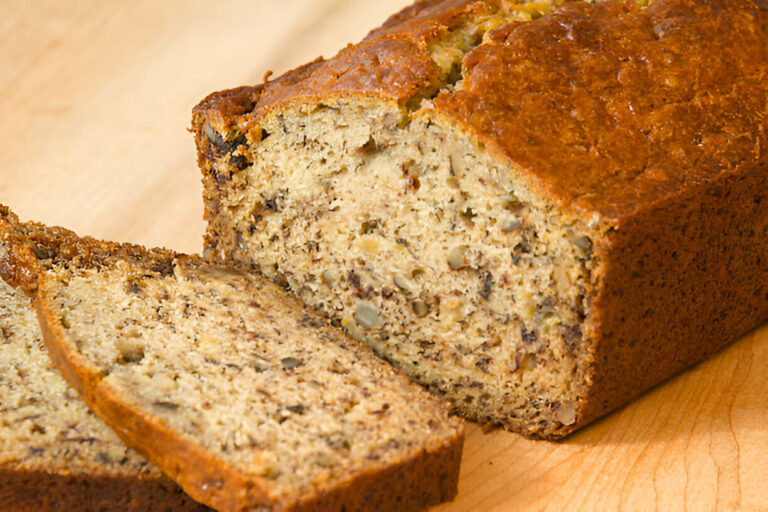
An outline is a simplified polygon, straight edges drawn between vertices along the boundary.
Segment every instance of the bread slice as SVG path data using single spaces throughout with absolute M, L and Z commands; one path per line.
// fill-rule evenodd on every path
M 209 265 L 200 258 L 153 250 L 129 251 L 127 258 L 104 253 L 97 247 L 89 253 L 100 254 L 101 266 L 58 266 L 40 274 L 36 303 L 46 345 L 64 375 L 91 408 L 125 440 L 177 482 L 192 497 L 219 510 L 417 510 L 452 498 L 456 491 L 463 438 L 462 421 L 449 416 L 449 407 L 410 382 L 408 378 L 301 306 L 300 302 L 275 285 L 232 269 Z
M 91 412 L 53 366 L 43 346 L 40 328 L 29 298 L 22 291 L 0 280 L 0 510 L 17 512 L 94 511 L 200 511 L 209 509 L 187 497 L 176 484 L 124 444 L 117 435 Z M 44 233 L 44 228 L 34 225 L 19 225 L 7 209 L 0 211 L 0 261 L 7 263 L 7 236 L 10 230 Z M 39 243 L 35 248 L 39 254 L 53 254 L 53 248 Z
M 765 106 L 768 101 L 768 27 L 765 1 L 734 0 L 568 3 L 548 14 L 556 2 L 464 1 L 419 1 L 331 59 L 312 62 L 265 84 L 213 93 L 195 108 L 193 119 L 206 203 L 206 251 L 221 260 L 247 263 L 279 282 L 438 395 L 447 397 L 465 417 L 499 424 L 527 435 L 556 438 L 575 430 L 732 341 L 768 317 L 768 138 Z

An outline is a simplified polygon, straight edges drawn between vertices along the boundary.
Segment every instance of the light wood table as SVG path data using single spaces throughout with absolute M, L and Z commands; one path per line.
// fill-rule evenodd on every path
M 0 18 L 0 199 L 22 217 L 67 226 L 82 234 L 192 252 L 200 249 L 203 230 L 201 192 L 192 136 L 187 131 L 192 106 L 211 91 L 260 81 L 267 69 L 279 73 L 322 54 L 328 56 L 348 42 L 357 40 L 408 0 L 340 0 L 96 1 L 5 0 Z M 454 502 L 438 508 L 441 512 L 476 510 L 768 510 L 768 326 L 748 335 L 707 362 L 675 378 L 613 414 L 560 443 L 536 442 L 502 431 L 485 432 L 478 426 L 469 424 L 459 494 Z

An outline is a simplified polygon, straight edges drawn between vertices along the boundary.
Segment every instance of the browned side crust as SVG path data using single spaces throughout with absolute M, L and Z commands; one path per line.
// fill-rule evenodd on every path
M 596 348 L 593 381 L 583 414 L 583 421 L 588 422 L 623 404 L 643 391 L 712 354 L 757 326 L 768 317 L 768 164 L 721 174 L 713 183 L 690 188 L 675 198 L 639 212 L 626 220 L 607 237 L 600 287 L 592 305 Z
M 117 510 L 127 512 L 161 511 L 165 512 L 209 510 L 208 508 L 193 501 L 168 479 L 149 478 L 145 479 L 111 475 L 76 475 L 52 474 L 42 471 L 0 471 L 0 512 L 55 512 L 66 511 L 97 512 L 109 510 Z
M 447 442 L 431 451 L 426 450 L 383 470 L 360 473 L 331 492 L 307 497 L 300 502 L 286 506 L 272 502 L 269 488 L 217 460 L 209 452 L 181 438 L 145 412 L 128 404 L 127 400 L 101 381 L 102 375 L 77 353 L 67 349 L 66 332 L 58 319 L 53 316 L 47 303 L 48 289 L 45 275 L 40 276 L 36 308 L 43 334 L 43 339 L 51 357 L 66 379 L 79 393 L 90 408 L 117 432 L 124 442 L 159 467 L 195 499 L 223 511 L 260 509 L 302 511 L 349 510 L 369 510 L 392 511 L 417 510 L 452 499 L 456 495 L 463 442 L 463 429 Z

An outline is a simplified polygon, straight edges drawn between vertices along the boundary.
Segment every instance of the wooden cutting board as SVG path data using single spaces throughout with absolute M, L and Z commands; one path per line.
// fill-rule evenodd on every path
M 349 41 L 356 41 L 409 0 L 326 0 L 110 1 L 6 0 L 0 20 L 0 201 L 14 208 L 22 218 L 69 226 L 82 234 L 191 251 L 199 251 L 203 230 L 201 192 L 191 133 L 187 132 L 191 108 L 210 91 L 259 81 L 268 69 L 279 73 L 322 54 L 331 55 Z M 509 433 L 469 425 L 458 498 L 438 511 L 503 510 L 768 510 L 768 326 L 763 326 L 704 363 L 675 378 L 599 422 L 560 443 L 530 441 Z

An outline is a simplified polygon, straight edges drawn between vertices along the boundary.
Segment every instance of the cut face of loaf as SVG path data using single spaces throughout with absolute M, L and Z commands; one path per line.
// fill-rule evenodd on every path
M 166 255 L 146 251 L 144 261 L 124 261 L 94 269 L 59 269 L 45 274 L 38 287 L 38 311 L 52 358 L 94 411 L 196 499 L 221 510 L 417 510 L 455 496 L 463 436 L 462 423 L 448 415 L 448 407 L 413 384 L 405 376 L 315 316 L 304 311 L 298 301 L 270 283 L 184 256 L 165 261 Z
M 255 165 L 240 175 L 249 182 L 247 189 L 231 199 L 238 206 L 229 211 L 241 245 L 269 278 L 286 281 L 302 300 L 335 318 L 349 333 L 478 420 L 494 420 L 502 410 L 512 424 L 559 430 L 575 423 L 577 400 L 586 393 L 587 349 L 581 338 L 587 297 L 594 287 L 591 276 L 595 261 L 587 228 L 540 203 L 476 146 L 427 118 L 414 120 L 403 130 L 397 112 L 335 103 L 305 116 L 284 114 L 285 135 L 272 135 L 254 149 Z M 295 170 L 311 168 L 311 177 Z M 378 117 L 375 125 L 369 124 L 371 114 Z M 298 150 L 307 138 L 307 151 Z
M 118 510 L 142 512 L 147 510 L 200 511 L 208 509 L 190 499 L 170 479 L 124 444 L 114 432 L 95 416 L 55 369 L 43 346 L 41 331 L 30 300 L 22 291 L 0 280 L 0 510 L 40 512 L 68 510 L 89 511 Z M 4 278 L 26 283 L 29 290 L 40 268 L 70 264 L 65 255 L 74 256 L 74 252 L 65 248 L 76 236 L 67 230 L 47 228 L 39 224 L 22 223 L 6 208 L 0 206 L 0 264 Z M 20 273 L 19 259 L 24 260 L 28 274 Z
M 524 434 L 555 438 L 567 434 L 708 355 L 768 317 L 768 217 L 765 116 L 767 55 L 766 12 L 761 2 L 658 0 L 648 5 L 570 3 L 547 15 L 553 5 L 481 1 L 416 3 L 332 59 L 310 63 L 266 84 L 212 94 L 196 108 L 193 121 L 205 189 L 208 251 L 219 259 L 247 262 L 297 295 L 470 418 L 497 423 Z
M 93 414 L 53 367 L 42 345 L 40 329 L 29 299 L 21 292 L 0 281 L 0 446 L 0 510 L 38 512 L 68 510 L 92 511 L 111 510 L 137 511 L 158 510 L 198 511 L 208 509 L 186 497 L 178 487 L 157 469 L 124 445 L 113 431 Z

